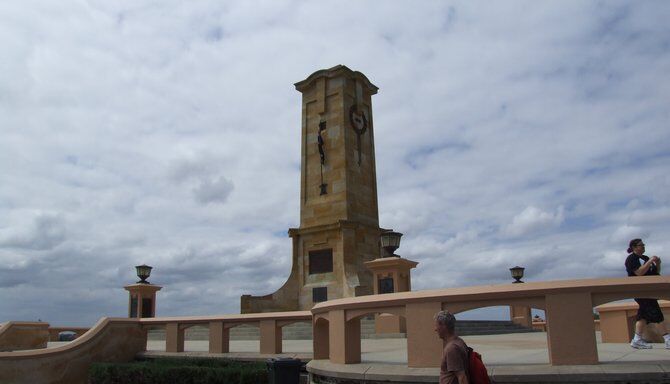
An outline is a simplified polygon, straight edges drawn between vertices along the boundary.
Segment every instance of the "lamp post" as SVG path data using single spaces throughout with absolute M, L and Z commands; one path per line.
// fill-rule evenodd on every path
M 399 248 L 400 241 L 403 234 L 398 232 L 392 231 L 388 231 L 382 233 L 380 237 L 381 239 L 381 244 L 384 249 L 389 255 L 385 257 L 394 256 L 394 251 Z
M 510 308 L 510 320 L 514 323 L 528 328 L 532 326 L 531 311 L 530 307 L 521 305 L 511 305 Z M 512 283 L 525 283 L 521 280 L 522 276 L 523 278 L 525 267 L 516 266 L 510 269 L 511 275 L 516 280 Z
M 147 280 L 150 276 L 152 267 L 144 264 L 135 266 L 136 272 L 140 280 L 134 284 L 131 284 L 123 287 L 129 292 L 129 309 L 128 313 L 130 318 L 149 318 L 155 316 L 156 304 L 156 292 L 160 290 L 162 287 L 151 283 Z
M 151 284 L 146 280 L 150 277 L 151 271 L 153 267 L 143 264 L 141 265 L 135 266 L 137 275 L 140 279 L 141 280 L 136 283 L 143 284 Z
M 364 265 L 372 272 L 373 290 L 373 294 L 391 294 L 411 291 L 411 269 L 415 268 L 418 263 L 401 257 L 393 253 L 399 248 L 401 238 L 404 234 L 388 229 L 382 229 L 380 232 L 380 243 L 381 247 L 378 251 L 380 257 L 374 260 L 364 262 Z M 380 334 L 391 334 L 406 333 L 406 328 L 405 319 L 395 315 L 384 313 L 382 314 L 375 314 L 375 333 Z
M 512 283 L 522 283 L 524 282 L 520 280 L 524 275 L 524 273 L 525 267 L 516 266 L 510 269 L 512 277 L 516 280 Z

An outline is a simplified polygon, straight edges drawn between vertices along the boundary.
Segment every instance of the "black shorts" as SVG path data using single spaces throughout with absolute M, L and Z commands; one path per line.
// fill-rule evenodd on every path
M 636 319 L 639 320 L 646 320 L 647 323 L 660 323 L 664 321 L 664 317 L 660 307 L 656 299 L 651 299 L 645 298 L 637 299 L 634 300 L 638 303 L 639 307 Z

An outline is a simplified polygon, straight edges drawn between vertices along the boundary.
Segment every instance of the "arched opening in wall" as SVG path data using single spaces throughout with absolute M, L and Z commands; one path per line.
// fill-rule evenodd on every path
M 544 310 L 532 308 L 531 307 L 532 325 L 534 330 L 539 331 L 546 332 L 546 315 Z
M 260 344 L 259 342 L 260 338 L 260 330 L 258 322 L 254 323 L 241 323 L 234 325 L 229 328 L 229 352 L 259 352 Z
M 161 325 L 152 326 L 144 325 L 144 327 L 147 331 L 147 340 L 146 351 L 165 351 L 166 343 L 166 333 L 165 326 Z
M 632 299 L 624 299 L 602 304 L 594 307 L 594 320 L 596 332 L 596 337 L 599 343 L 629 343 L 633 338 L 635 331 L 635 325 L 637 321 L 637 311 L 639 307 L 637 303 Z M 662 342 L 662 337 L 658 336 L 646 329 L 642 336 L 644 340 Z M 666 318 L 670 315 L 670 308 L 661 308 L 663 313 Z
M 654 348 L 661 349 L 665 348 L 663 334 L 670 330 L 664 328 L 664 324 L 670 323 L 670 301 L 661 299 L 654 299 L 655 295 L 648 295 L 653 297 L 641 300 L 644 309 L 640 311 L 640 304 L 633 299 L 616 300 L 594 306 L 594 320 L 597 340 L 599 344 L 609 345 L 618 344 L 630 344 L 635 336 L 638 319 L 638 313 L 642 312 L 641 333 L 642 339 Z M 608 361 L 605 356 L 599 356 L 599 360 L 603 362 Z M 666 322 L 655 322 L 663 319 Z M 656 300 L 658 307 L 652 302 Z
M 203 343 L 201 340 L 203 332 L 208 337 L 208 327 L 205 326 L 203 331 L 203 326 L 197 325 L 180 325 L 180 327 L 183 327 L 184 335 L 184 352 L 191 352 L 202 351 L 207 350 L 202 348 Z M 204 342 L 206 348 L 209 342 Z
M 281 327 L 282 337 L 282 351 L 285 353 L 307 353 L 312 351 L 312 340 L 313 334 L 312 323 L 308 319 L 303 321 L 297 321 L 286 324 Z
M 209 336 L 209 326 L 205 324 L 197 324 L 185 328 L 184 333 L 184 351 L 207 351 Z
M 547 339 L 547 334 L 533 327 L 532 318 L 532 312 L 545 314 L 543 310 L 538 308 L 532 308 L 521 303 L 514 303 L 514 305 L 505 305 L 487 306 L 460 311 L 451 311 L 456 319 L 456 334 L 464 340 L 467 345 L 482 354 L 483 361 L 488 365 L 518 364 L 519 356 L 515 354 L 497 353 L 487 353 L 487 350 L 523 350 L 525 362 L 536 364 L 549 364 L 549 357 Z M 449 312 L 449 306 L 446 302 L 442 307 Z
M 361 362 L 370 363 L 382 363 L 407 364 L 406 322 L 404 308 L 390 308 L 367 310 L 362 310 L 357 313 L 353 310 L 351 315 L 347 315 L 347 322 L 354 326 L 346 326 L 347 330 L 358 330 L 358 347 L 360 351 Z M 352 344 L 357 340 L 351 339 Z M 342 335 L 346 338 L 350 336 Z
M 455 314 L 457 320 L 456 327 L 457 333 L 463 336 L 504 334 L 530 332 L 533 329 L 530 323 L 531 317 L 531 308 L 522 306 L 490 306 L 466 311 Z
M 543 309 L 531 308 L 530 313 L 532 317 L 533 315 L 533 322 L 541 322 L 546 321 L 547 317 L 547 315 L 545 314 Z
M 313 328 L 313 336 L 312 345 L 313 359 L 318 360 L 325 359 L 329 359 L 330 350 L 329 341 L 329 322 L 327 319 L 320 317 L 316 317 L 314 321 Z
M 596 357 L 600 363 L 615 361 L 631 352 L 631 346 L 642 349 L 653 348 L 665 349 L 665 345 L 662 334 L 668 331 L 663 321 L 670 313 L 670 291 L 663 287 L 655 289 L 650 285 L 637 288 L 630 287 L 625 291 L 605 293 L 592 293 L 588 303 L 592 306 L 588 312 L 583 309 L 578 313 L 572 314 L 571 321 L 574 317 L 576 338 L 586 339 L 590 338 L 597 343 L 595 347 L 591 347 L 589 356 Z M 620 348 L 624 352 L 620 354 L 598 354 L 597 349 L 604 349 L 611 350 L 615 343 L 623 344 Z M 553 318 L 550 307 L 547 307 L 547 324 L 550 334 L 554 329 L 552 325 Z M 642 335 L 642 339 L 636 339 L 633 344 L 633 337 L 636 332 L 638 316 L 642 319 L 637 330 Z M 581 348 L 588 352 L 588 348 Z M 594 343 L 587 340 L 588 344 Z M 634 296 L 638 298 L 633 301 Z
M 77 338 L 77 333 L 73 331 L 63 331 L 58 333 L 58 341 L 63 342 L 67 342 L 72 341 Z

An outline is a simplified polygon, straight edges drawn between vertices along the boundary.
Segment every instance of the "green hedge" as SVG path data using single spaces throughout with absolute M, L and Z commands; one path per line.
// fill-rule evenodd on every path
M 159 359 L 129 363 L 93 363 L 89 371 L 89 384 L 239 384 L 268 383 L 268 376 L 265 363 L 251 363 L 209 359 L 194 359 L 190 358 L 178 359 Z

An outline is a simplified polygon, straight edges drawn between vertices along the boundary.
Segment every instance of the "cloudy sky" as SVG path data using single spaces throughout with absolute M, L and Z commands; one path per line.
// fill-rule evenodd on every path
M 133 266 L 144 262 L 155 267 L 151 281 L 164 286 L 158 297 L 158 315 L 238 313 L 240 294 L 271 294 L 289 276 L 291 243 L 286 230 L 299 225 L 300 95 L 292 85 L 317 70 L 343 64 L 366 74 L 380 90 L 373 100 L 381 226 L 405 233 L 398 253 L 420 263 L 413 275 L 415 289 L 510 282 L 509 267 L 525 265 L 527 281 L 622 276 L 628 239 L 643 236 L 649 253 L 670 258 L 670 22 L 670 2 L 566 1 L 538 2 L 405 2 L 195 1 L 71 1 L 2 1 L 0 7 L 0 321 L 41 319 L 53 324 L 90 325 L 102 316 L 126 316 L 127 294 L 121 286 L 137 281 Z

